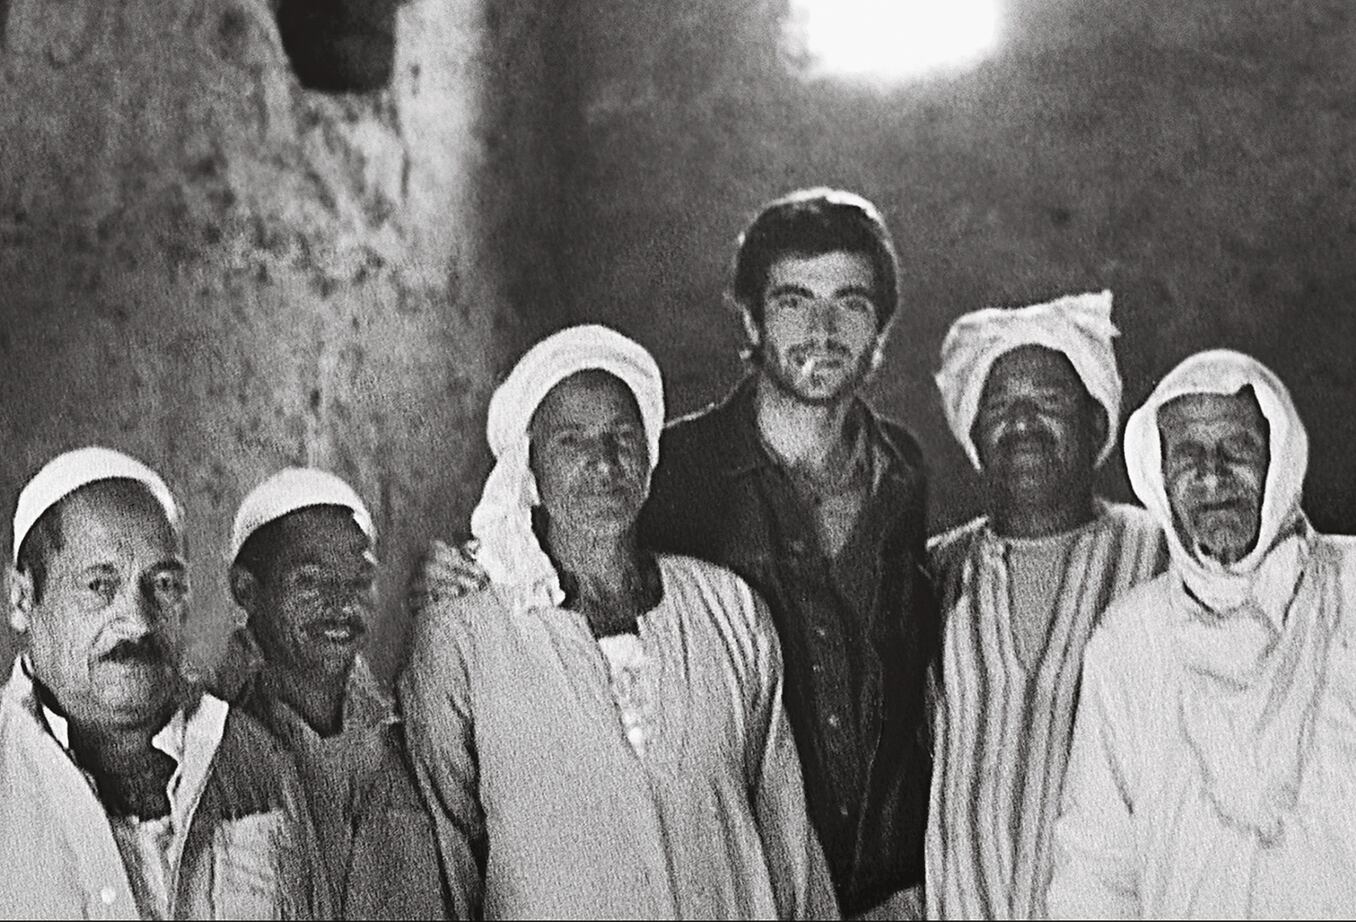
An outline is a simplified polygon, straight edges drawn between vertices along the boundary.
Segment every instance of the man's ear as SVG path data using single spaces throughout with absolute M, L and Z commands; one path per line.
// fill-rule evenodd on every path
M 28 630 L 31 613 L 36 604 L 33 579 L 31 573 L 10 566 L 7 573 L 10 605 L 9 622 L 14 631 L 22 634 Z
M 229 579 L 232 595 L 237 605 L 248 614 L 252 614 L 257 605 L 260 588 L 258 578 L 245 567 L 239 564 L 232 564 L 229 573 Z
M 761 329 L 759 324 L 747 307 L 738 303 L 736 306 L 750 349 L 757 350 L 761 345 Z

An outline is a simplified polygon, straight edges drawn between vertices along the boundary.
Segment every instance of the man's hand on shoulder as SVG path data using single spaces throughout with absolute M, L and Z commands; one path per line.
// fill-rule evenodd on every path
M 408 609 L 412 615 L 416 615 L 432 604 L 461 597 L 485 589 L 489 583 L 489 576 L 476 560 L 480 542 L 471 539 L 456 547 L 435 539 L 412 575 L 407 598 Z

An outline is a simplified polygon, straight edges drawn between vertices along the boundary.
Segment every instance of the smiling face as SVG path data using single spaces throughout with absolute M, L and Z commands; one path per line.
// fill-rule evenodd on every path
M 647 496 L 650 470 L 649 447 L 640 411 L 633 393 L 619 378 L 600 370 L 578 372 L 555 385 L 537 408 L 530 425 L 531 466 L 544 507 L 551 521 L 603 531 L 616 531 L 631 528 Z
M 1091 396 L 1067 356 L 1045 347 L 1029 344 L 1012 350 L 999 357 L 990 368 L 971 433 L 986 479 L 1005 495 L 1050 496 L 1091 481 L 1097 454 L 1106 436 L 1105 412 Z
M 1227 565 L 1246 557 L 1256 544 L 1261 527 L 1261 510 L 1270 455 L 1269 426 L 1250 387 L 1234 395 L 1188 394 L 1168 402 L 1159 409 L 1157 420 L 1162 446 L 1162 473 L 1177 532 L 1184 546 Z
M 810 257 L 786 256 L 774 262 L 768 270 L 761 325 L 745 314 L 750 337 L 757 343 L 763 374 L 779 390 L 803 404 L 830 405 L 851 397 L 871 372 L 879 338 L 876 306 L 873 301 L 875 275 L 870 259 L 864 254 L 840 251 Z
M 40 593 L 34 592 L 31 575 L 17 574 L 12 624 L 27 634 L 29 654 L 35 677 L 53 694 L 60 709 L 73 724 L 110 730 L 138 727 L 159 721 L 172 706 L 179 687 L 180 635 L 188 598 L 187 570 L 181 537 L 153 496 L 142 485 L 125 481 L 102 481 L 76 491 L 50 510 L 60 536 L 46 556 L 46 571 Z
M 366 639 L 375 603 L 376 562 L 371 542 L 347 509 L 336 506 L 317 506 L 297 510 L 264 527 L 273 530 L 266 537 L 272 553 L 247 572 L 239 563 L 233 568 L 232 581 L 236 597 L 249 614 L 249 627 L 271 668 L 283 670 L 304 681 L 335 681 L 346 677 Z

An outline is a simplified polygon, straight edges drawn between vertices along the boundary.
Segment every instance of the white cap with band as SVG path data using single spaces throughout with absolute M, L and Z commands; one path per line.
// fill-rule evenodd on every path
M 172 525 L 178 527 L 180 523 L 180 509 L 170 489 L 159 475 L 145 464 L 126 454 L 100 446 L 90 446 L 61 454 L 50 461 L 33 476 L 19 494 L 13 521 L 13 542 L 12 559 L 17 565 L 19 552 L 27 535 L 44 513 L 70 494 L 88 485 L 107 480 L 125 479 L 143 484 L 162 507 Z
M 357 525 L 371 540 L 375 540 L 375 530 L 370 513 L 358 494 L 344 481 L 332 473 L 316 468 L 284 468 L 263 481 L 245 497 L 235 517 L 232 529 L 229 560 L 234 561 L 249 537 L 264 526 L 293 512 L 317 506 L 338 506 L 350 510 Z

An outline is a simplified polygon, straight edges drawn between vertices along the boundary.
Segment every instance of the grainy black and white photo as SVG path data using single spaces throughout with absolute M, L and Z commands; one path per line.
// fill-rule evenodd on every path
M 1356 2 L 1332 0 L 0 0 L 0 654 L 0 917 L 24 919 L 1342 919 L 1356 917 L 1356 310 Z

